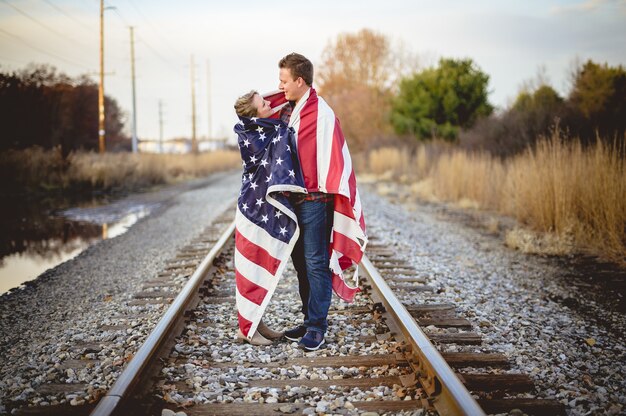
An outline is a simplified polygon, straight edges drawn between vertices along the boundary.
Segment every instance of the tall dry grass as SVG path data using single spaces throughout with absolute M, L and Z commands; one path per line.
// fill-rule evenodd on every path
M 389 170 L 397 178 L 409 178 L 414 190 L 424 197 L 492 210 L 511 216 L 535 232 L 542 233 L 554 240 L 571 242 L 576 250 L 589 252 L 626 263 L 626 164 L 619 147 L 599 140 L 592 146 L 583 147 L 578 141 L 564 140 L 556 131 L 550 137 L 539 140 L 536 146 L 513 158 L 503 160 L 484 153 L 474 153 L 448 148 L 432 157 L 424 145 L 412 153 L 401 149 L 383 149 L 370 153 L 368 171 L 379 175 Z
M 207 175 L 211 173 L 235 168 L 240 165 L 240 157 L 238 151 L 222 150 L 195 155 L 189 154 L 151 154 L 109 153 L 102 155 L 91 152 L 75 152 L 65 159 L 56 151 L 45 151 L 40 148 L 32 148 L 24 150 L 0 153 L 0 169 L 3 179 L 1 188 L 14 192 L 26 189 L 64 189 L 83 188 L 103 190 L 118 189 L 131 190 L 158 184 L 172 183 L 183 180 Z

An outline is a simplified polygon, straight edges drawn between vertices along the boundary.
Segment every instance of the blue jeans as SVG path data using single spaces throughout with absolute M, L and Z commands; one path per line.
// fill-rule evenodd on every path
M 333 202 L 311 201 L 306 200 L 295 206 L 295 210 L 300 228 L 300 235 L 292 253 L 291 258 L 297 273 L 299 284 L 299 292 L 302 302 L 302 311 L 304 315 L 304 326 L 309 330 L 325 333 L 327 329 L 327 318 L 332 296 L 332 276 L 329 267 L 329 251 L 330 235 L 332 227 L 334 206 Z

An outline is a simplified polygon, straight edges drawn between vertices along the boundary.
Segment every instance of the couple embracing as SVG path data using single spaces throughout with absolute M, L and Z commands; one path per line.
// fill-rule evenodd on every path
M 308 59 L 298 53 L 292 53 L 279 60 L 279 91 L 261 96 L 255 90 L 239 98 L 234 106 L 240 121 L 235 125 L 244 170 L 236 214 L 235 256 L 236 298 L 239 327 L 237 338 L 255 345 L 271 345 L 274 339 L 284 338 L 296 342 L 306 351 L 314 351 L 323 345 L 328 325 L 327 318 L 333 291 L 344 300 L 352 301 L 359 288 L 348 285 L 344 279 L 344 271 L 353 267 L 355 279 L 358 283 L 357 268 L 367 244 L 364 219 L 349 152 L 339 122 L 330 106 L 313 89 L 313 65 Z M 272 330 L 261 320 L 290 256 L 297 274 L 303 315 L 301 323 L 282 332 Z

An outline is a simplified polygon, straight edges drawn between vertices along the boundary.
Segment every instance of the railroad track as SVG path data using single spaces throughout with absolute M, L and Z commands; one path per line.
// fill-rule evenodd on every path
M 408 263 L 396 257 L 395 252 L 373 238 L 362 263 L 363 291 L 351 305 L 334 300 L 329 316 L 328 347 L 312 353 L 303 353 L 294 343 L 280 341 L 269 347 L 254 347 L 234 341 L 237 324 L 234 302 L 233 237 L 232 210 L 228 210 L 186 248 L 155 278 L 147 282 L 129 306 L 137 308 L 121 318 L 122 324 L 111 325 L 107 330 L 132 331 L 133 313 L 141 314 L 142 308 L 167 307 L 166 311 L 134 355 L 122 358 L 124 371 L 119 374 L 113 387 L 94 405 L 57 406 L 53 409 L 21 408 L 17 414 L 86 414 L 96 415 L 165 414 L 182 410 L 188 415 L 324 414 L 356 414 L 365 412 L 410 414 L 414 412 L 473 415 L 508 412 L 515 408 L 529 414 L 564 415 L 564 407 L 556 401 L 526 398 L 535 388 L 529 376 L 509 371 L 508 358 L 481 346 L 481 336 L 472 331 L 472 322 L 458 315 L 454 304 L 437 302 L 437 289 L 426 284 Z M 287 268 L 264 319 L 273 327 L 292 326 L 298 315 L 297 283 L 293 269 Z M 431 292 L 432 296 L 427 303 L 403 304 L 397 296 L 417 291 Z M 439 353 L 437 346 L 458 344 L 457 352 Z

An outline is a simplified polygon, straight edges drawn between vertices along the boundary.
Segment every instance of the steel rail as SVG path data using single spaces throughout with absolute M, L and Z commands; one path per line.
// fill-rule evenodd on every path
M 433 400 L 433 404 L 439 413 L 443 415 L 485 415 L 485 413 L 440 354 L 404 306 L 398 299 L 374 266 L 367 257 L 363 256 L 361 263 L 373 287 L 380 296 L 387 311 L 395 318 L 409 343 L 412 347 L 412 353 L 417 362 L 418 367 L 417 376 L 425 389 Z
M 95 416 L 111 416 L 118 410 L 121 403 L 130 395 L 159 349 L 168 338 L 171 330 L 175 327 L 176 321 L 185 311 L 189 303 L 197 293 L 204 280 L 206 274 L 209 270 L 214 260 L 234 233 L 235 225 L 234 220 L 199 265 L 175 299 L 124 370 L 119 376 L 110 390 L 99 402 L 90 415 Z

